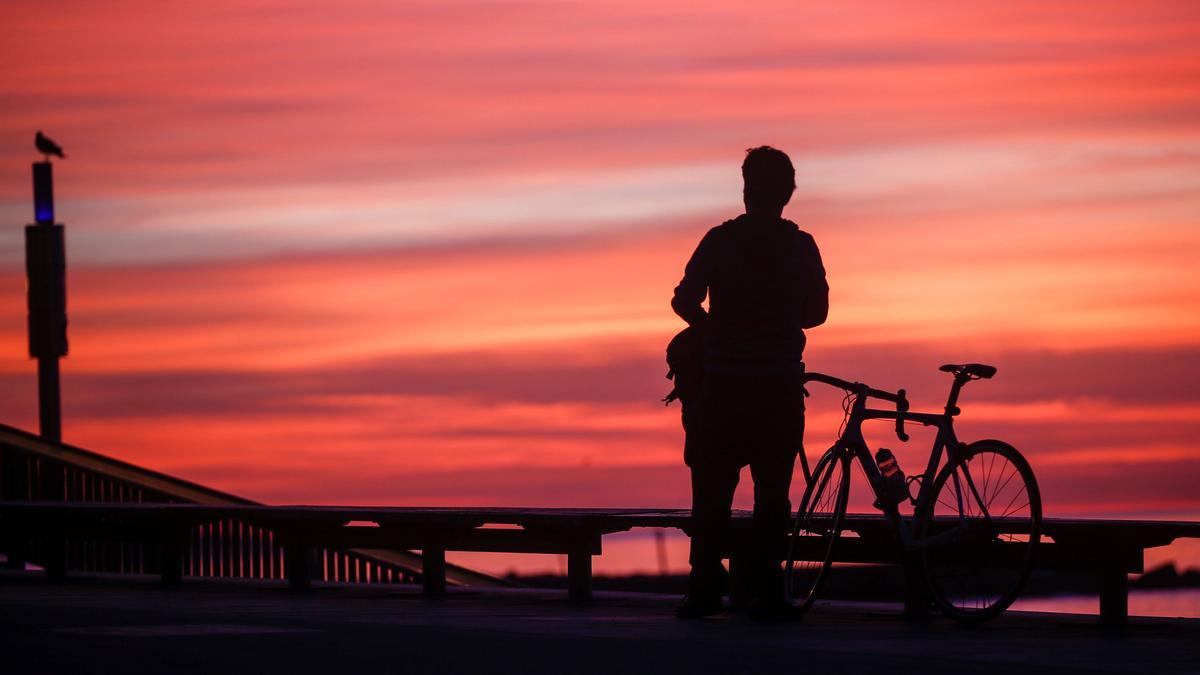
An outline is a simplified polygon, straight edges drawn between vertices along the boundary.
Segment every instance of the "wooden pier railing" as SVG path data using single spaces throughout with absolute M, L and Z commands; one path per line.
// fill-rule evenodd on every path
M 403 550 L 360 550 L 352 548 L 324 547 L 309 552 L 312 560 L 290 557 L 280 533 L 256 519 L 215 512 L 208 518 L 190 522 L 186 532 L 172 534 L 183 538 L 182 542 L 155 542 L 134 538 L 123 541 L 92 537 L 78 530 L 69 537 L 5 543 L 9 567 L 23 567 L 27 562 L 43 567 L 54 577 L 74 572 L 98 572 L 161 575 L 165 551 L 175 548 L 182 557 L 180 571 L 186 577 L 228 577 L 252 579 L 287 579 L 289 566 L 301 565 L 328 581 L 360 583 L 421 583 L 423 575 L 422 556 Z M 0 500 L 68 504 L 185 504 L 220 507 L 257 505 L 253 501 L 72 446 L 47 442 L 38 436 L 0 424 Z M 444 566 L 444 573 L 451 584 L 494 585 L 502 583 L 492 577 L 454 566 Z
M 72 504 L 37 502 L 0 502 L 0 542 L 79 536 L 80 532 L 99 540 L 163 542 L 164 560 L 161 570 L 165 581 L 177 581 L 188 561 L 184 554 L 170 554 L 173 540 L 181 552 L 188 542 L 177 535 L 191 531 L 195 524 L 219 521 L 264 523 L 282 543 L 285 554 L 304 563 L 291 565 L 284 574 L 293 588 L 306 588 L 313 579 L 327 578 L 328 559 L 311 553 L 346 547 L 358 549 L 420 549 L 424 573 L 421 580 L 426 592 L 438 593 L 445 589 L 445 551 L 481 551 L 567 554 L 568 558 L 568 595 L 576 601 L 591 597 L 591 557 L 600 554 L 602 536 L 641 527 L 688 529 L 690 512 L 676 509 L 603 509 L 463 508 L 145 504 Z M 1144 549 L 1170 544 L 1176 538 L 1200 538 L 1200 522 L 1060 519 L 1043 520 L 1044 539 L 1037 556 L 1038 569 L 1093 573 L 1097 580 L 1102 621 L 1121 624 L 1127 616 L 1128 574 L 1143 571 Z M 849 514 L 844 527 L 854 535 L 837 552 L 839 562 L 900 564 L 886 521 L 878 514 Z M 750 532 L 751 514 L 737 511 L 734 518 L 735 539 Z M 736 562 L 739 548 L 735 540 L 729 553 Z
M 637 528 L 690 528 L 690 511 L 677 509 L 597 509 L 266 506 L 76 448 L 48 443 L 27 433 L 0 425 L 0 546 L 13 560 L 37 562 L 53 577 L 79 570 L 155 574 L 174 584 L 186 577 L 231 577 L 287 580 L 291 588 L 306 588 L 313 580 L 373 583 L 420 582 L 427 593 L 441 593 L 447 584 L 498 585 L 499 580 L 445 563 L 446 551 L 474 551 L 564 554 L 568 557 L 568 595 L 582 601 L 591 596 L 592 557 L 601 553 L 602 536 Z M 1128 614 L 1128 574 L 1143 572 L 1145 549 L 1166 545 L 1178 538 L 1200 538 L 1200 522 L 1063 519 L 1046 518 L 1036 560 L 1037 568 L 1095 574 L 1103 622 L 1122 623 Z M 849 514 L 843 527 L 852 537 L 834 552 L 838 562 L 900 564 L 886 521 L 878 514 Z M 745 547 L 737 541 L 752 529 L 750 513 L 734 514 L 734 536 L 729 544 L 732 574 Z

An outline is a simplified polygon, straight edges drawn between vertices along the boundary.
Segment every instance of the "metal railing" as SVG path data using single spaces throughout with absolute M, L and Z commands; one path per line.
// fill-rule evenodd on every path
M 0 424 L 0 501 L 43 501 L 81 503 L 150 503 L 228 505 L 254 505 L 253 501 L 72 446 L 47 442 L 38 436 Z M 289 560 L 282 538 L 268 527 L 238 519 L 221 519 L 192 526 L 183 553 L 183 575 L 195 578 L 287 579 Z M 51 570 L 57 566 L 65 573 L 160 574 L 162 557 L 153 544 L 97 541 L 73 537 L 59 542 L 32 542 L 7 551 L 9 567 L 23 567 L 27 562 Z M 309 565 L 316 580 L 347 583 L 421 583 L 421 555 L 403 551 L 364 551 L 352 549 L 317 548 Z M 488 584 L 492 578 L 454 566 L 447 566 L 447 581 L 459 584 Z

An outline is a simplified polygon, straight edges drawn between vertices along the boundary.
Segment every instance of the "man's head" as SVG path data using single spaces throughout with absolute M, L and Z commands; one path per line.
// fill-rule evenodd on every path
M 749 149 L 742 165 L 744 184 L 743 194 L 747 212 L 780 212 L 790 199 L 795 188 L 795 171 L 790 159 L 784 152 L 769 146 L 762 146 Z

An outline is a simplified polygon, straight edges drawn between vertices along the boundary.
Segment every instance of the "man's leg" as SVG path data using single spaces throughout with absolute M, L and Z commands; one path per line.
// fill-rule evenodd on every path
M 764 453 L 751 464 L 755 496 L 753 530 L 754 537 L 753 588 L 760 600 L 767 602 L 783 597 L 783 577 L 781 567 L 786 548 L 786 541 L 791 512 L 789 492 L 795 457 L 795 450 L 784 452 Z
M 797 451 L 802 451 L 804 413 L 802 392 L 785 385 L 778 391 L 771 392 L 771 400 L 763 403 L 769 413 L 760 427 L 759 443 L 750 465 L 754 484 L 754 562 L 755 590 L 761 602 L 768 604 L 781 601 L 784 597 L 784 580 L 781 565 L 785 554 L 791 510 L 789 495 Z
M 728 544 L 732 501 L 738 483 L 740 467 L 719 457 L 708 457 L 708 461 L 696 462 L 691 471 L 692 485 L 692 496 L 691 547 L 689 559 L 692 567 L 689 583 L 689 595 L 699 597 L 720 597 L 725 576 L 722 564 L 723 552 Z
M 728 383 L 717 377 L 711 377 L 704 383 L 699 402 L 699 416 L 689 430 L 688 464 L 691 470 L 692 488 L 691 551 L 689 558 L 692 566 L 687 600 L 677 611 L 678 616 L 701 616 L 721 611 L 720 599 L 726 575 L 720 561 L 728 542 L 732 501 L 738 483 L 740 468 L 736 451 L 744 442 L 736 434 L 736 410 L 732 405 Z

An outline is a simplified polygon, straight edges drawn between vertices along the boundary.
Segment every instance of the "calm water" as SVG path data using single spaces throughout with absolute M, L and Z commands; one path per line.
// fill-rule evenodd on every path
M 659 545 L 651 530 L 636 530 L 631 532 L 610 535 L 604 539 L 604 554 L 594 559 L 593 565 L 597 574 L 615 575 L 669 573 L 686 575 L 689 540 L 685 535 L 674 530 L 665 531 Z M 446 556 L 453 562 L 501 576 L 510 572 L 525 574 L 566 574 L 566 556 L 476 553 L 455 553 Z M 1130 589 L 1130 614 L 1137 616 L 1181 617 L 1200 618 L 1200 587 L 1187 589 L 1151 590 Z M 1085 614 L 1099 614 L 1099 595 L 1058 595 L 1019 599 L 1014 607 L 1019 610 Z M 1181 539 L 1168 546 L 1147 549 L 1145 556 L 1146 570 L 1171 563 L 1179 570 L 1200 569 L 1200 539 Z
M 1200 589 L 1183 589 L 1155 590 L 1131 589 L 1129 597 L 1130 614 L 1136 616 L 1177 617 L 1200 618 Z M 1099 606 L 1098 596 L 1078 595 L 1063 595 L 1020 599 L 1012 607 L 1019 610 L 1086 614 L 1098 614 Z

